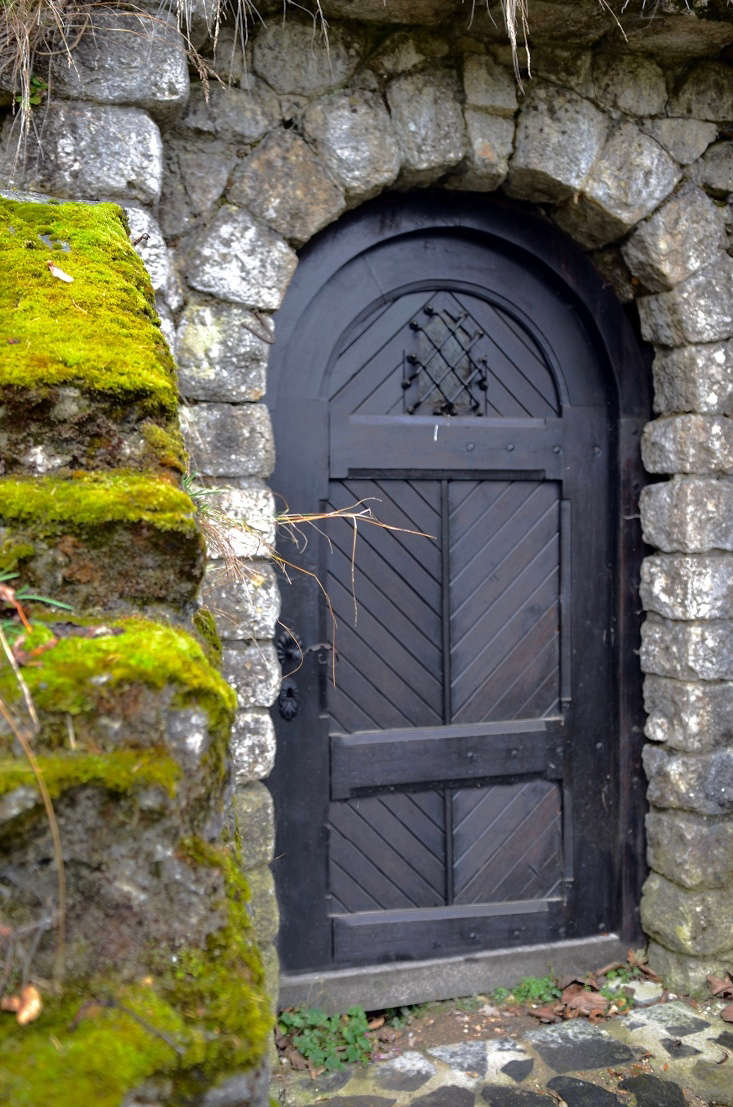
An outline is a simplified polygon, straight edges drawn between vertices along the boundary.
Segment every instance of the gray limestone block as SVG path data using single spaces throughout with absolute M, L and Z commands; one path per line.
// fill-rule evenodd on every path
M 388 15 L 390 22 L 397 24 L 413 24 L 428 25 L 441 22 L 458 7 L 457 0 L 390 0 L 386 12 L 384 0 L 322 0 L 323 12 L 328 16 L 372 22 L 384 23 Z
M 345 83 L 354 71 L 360 58 L 360 39 L 338 26 L 329 27 L 327 36 L 317 22 L 301 22 L 291 17 L 285 20 L 271 22 L 260 30 L 254 41 L 253 62 L 254 71 L 279 93 L 292 93 L 316 96 Z
M 253 934 L 258 944 L 271 943 L 277 935 L 279 927 L 279 913 L 273 876 L 271 871 L 267 864 L 253 870 L 247 869 L 246 877 L 250 890 L 250 899 L 248 908 L 252 921 Z
M 189 94 L 189 78 L 185 42 L 178 29 L 176 16 L 163 10 L 157 13 L 90 7 L 86 27 L 68 53 L 59 50 L 51 63 L 54 94 L 63 98 L 139 107 L 161 120 L 168 120 L 183 110 Z
M 352 91 L 332 94 L 313 103 L 306 112 L 303 120 L 304 134 L 315 146 L 324 165 L 350 198 L 362 200 L 375 195 L 394 182 L 400 170 L 401 154 L 392 123 L 380 95 L 372 92 Z
M 407 72 L 426 61 L 426 54 L 416 36 L 406 31 L 398 31 L 387 38 L 369 59 L 369 66 L 380 75 L 390 77 Z
M 480 191 L 492 191 L 498 188 L 506 177 L 514 139 L 514 121 L 493 115 L 482 110 L 466 108 L 465 115 L 468 137 L 468 156 L 456 175 L 448 178 L 445 183 L 447 187 Z
M 726 416 L 710 415 L 682 414 L 659 417 L 645 426 L 642 436 L 641 447 L 643 463 L 649 473 L 724 473 L 733 472 L 733 420 Z
M 266 944 L 259 948 L 260 956 L 262 961 L 266 994 L 272 998 L 274 1007 L 277 1003 L 279 988 L 280 968 L 278 952 L 275 944 Z M 269 1099 L 264 1099 L 262 1107 L 270 1103 Z M 239 1102 L 234 1107 L 242 1107 Z
M 135 205 L 122 204 L 129 228 L 131 242 L 146 268 L 153 288 L 156 293 L 166 293 L 171 275 L 168 249 L 164 240 L 157 222 L 148 210 Z
M 465 126 L 460 102 L 458 80 L 452 72 L 438 70 L 430 73 L 409 74 L 395 78 L 388 86 L 387 99 L 402 155 L 402 163 L 405 183 L 419 183 L 435 179 L 457 164 L 463 157 L 465 150 Z
M 566 89 L 570 89 L 582 96 L 590 98 L 593 94 L 592 66 L 593 54 L 589 51 L 577 48 L 537 44 L 531 50 L 531 61 L 533 77 Z
M 254 219 L 250 213 L 230 205 L 223 205 L 217 212 L 210 224 L 197 235 L 189 254 L 186 275 L 190 286 L 229 301 L 268 311 L 279 307 L 297 264 L 297 256 L 280 236 Z
M 241 842 L 243 867 L 248 870 L 269 864 L 273 859 L 275 842 L 274 807 L 272 797 L 266 786 L 259 782 L 252 782 L 235 790 L 232 801 L 234 820 Z
M 684 76 L 682 83 L 670 100 L 668 106 L 669 116 L 690 117 L 701 120 L 725 122 L 733 119 L 733 75 L 728 65 L 714 61 L 702 61 Z
M 727 342 L 707 345 L 691 345 L 671 350 L 657 350 L 653 364 L 655 412 L 663 413 L 686 412 L 733 414 L 733 339 Z
M 6 122 L 0 142 L 0 177 L 9 185 L 44 189 L 56 196 L 74 199 L 105 199 L 137 201 L 144 205 L 157 203 L 161 191 L 163 164 L 162 143 L 158 127 L 146 113 L 136 108 L 54 101 L 45 109 L 42 147 L 35 132 L 29 135 L 27 157 L 16 165 L 16 140 L 10 119 Z
M 712 622 L 683 622 L 667 620 L 651 613 L 642 626 L 641 665 L 643 672 L 685 680 L 733 680 L 733 619 L 724 619 Z
M 710 955 L 702 957 L 692 957 L 669 950 L 652 939 L 648 945 L 648 958 L 650 967 L 664 980 L 667 988 L 683 995 L 693 995 L 710 996 L 706 978 L 711 974 L 722 978 L 733 960 L 733 942 L 730 949 L 718 955 Z
M 160 226 L 168 239 L 175 238 L 197 226 L 203 216 L 209 213 L 223 193 L 237 158 L 235 151 L 223 141 L 190 132 L 181 134 L 174 132 L 166 135 L 162 194 L 165 200 L 159 207 Z
M 481 108 L 495 115 L 512 118 L 518 107 L 515 78 L 511 71 L 501 66 L 489 55 L 468 55 L 464 60 L 463 79 L 466 106 L 473 108 Z
M 223 477 L 230 476 L 260 477 L 269 475 L 274 465 L 274 447 L 269 412 L 263 404 L 234 405 L 217 403 L 202 403 L 191 406 L 183 406 L 180 411 L 180 423 L 186 447 L 190 454 L 192 471 L 203 476 Z
M 225 640 L 222 655 L 221 669 L 223 677 L 236 689 L 240 708 L 261 707 L 270 707 L 277 697 L 282 679 L 280 664 L 274 647 L 271 643 L 261 642 L 250 643 Z
M 672 951 L 699 956 L 705 956 L 730 950 L 733 942 L 733 897 L 729 888 L 694 891 L 682 888 L 659 874 L 651 873 L 643 887 L 641 904 L 641 918 L 644 929 L 653 939 Z
M 505 190 L 511 195 L 521 199 L 556 202 L 566 199 L 580 188 L 598 155 L 606 137 L 608 122 L 606 116 L 586 100 L 571 91 L 533 83 L 520 111 L 515 142 L 515 149 Z
M 733 482 L 729 478 L 675 477 L 670 481 L 649 485 L 641 491 L 640 508 L 644 541 L 666 552 L 680 551 L 684 553 L 703 552 L 714 549 L 733 551 Z
M 220 301 L 206 302 L 188 302 L 182 314 L 176 335 L 176 355 L 180 392 L 186 399 L 232 402 L 255 401 L 261 399 L 265 392 L 268 355 L 274 332 L 271 317 L 253 313 L 240 306 Z
M 229 748 L 232 770 L 233 783 L 237 789 L 245 784 L 266 778 L 272 770 L 275 754 L 275 736 L 273 724 L 268 712 L 260 710 L 237 711 L 231 733 Z
M 648 715 L 644 733 L 651 740 L 685 752 L 696 753 L 733 744 L 733 683 L 728 681 L 712 682 L 683 681 L 649 674 L 644 679 L 644 704 Z
M 650 58 L 631 54 L 600 54 L 595 55 L 593 66 L 593 80 L 596 100 L 602 109 L 617 109 L 631 115 L 656 115 L 663 112 L 667 98 L 667 89 L 664 74 L 660 67 Z
M 183 126 L 224 139 L 249 143 L 255 142 L 278 124 L 280 113 L 278 98 L 264 82 L 249 74 L 241 87 L 232 87 L 212 82 L 207 91 L 199 84 L 192 89 L 188 109 L 183 120 Z
M 216 618 L 221 636 L 226 639 L 265 640 L 273 637 L 280 608 L 280 597 L 274 570 L 269 563 L 252 563 L 244 565 L 241 571 L 234 576 L 224 562 L 208 562 L 200 594 L 201 603 L 212 611 Z
M 223 487 L 217 480 L 217 494 L 207 498 L 208 516 L 208 529 L 205 535 L 211 556 L 217 557 L 254 558 L 268 558 L 274 549 L 275 539 L 275 506 L 273 494 L 262 481 L 244 481 L 237 487 Z M 211 537 L 210 530 L 216 530 L 215 538 Z
M 651 296 L 639 297 L 638 304 L 642 333 L 645 339 L 666 346 L 674 347 L 690 343 L 711 343 L 729 338 L 733 332 L 733 258 L 719 252 L 715 261 L 699 271 L 672 290 Z
M 279 130 L 268 135 L 240 165 L 233 176 L 228 192 L 229 199 L 246 207 L 258 217 L 296 245 L 304 244 L 319 230 L 337 218 L 346 207 L 344 195 L 329 176 L 319 160 L 305 141 L 291 130 Z
M 663 747 L 646 745 L 643 752 L 643 763 L 648 782 L 647 796 L 649 803 L 656 807 L 690 811 L 712 816 L 723 816 L 733 814 L 733 749 L 725 748 L 693 755 L 675 752 L 667 752 Z
M 724 618 L 733 614 L 733 555 L 722 553 L 685 555 L 676 554 L 658 554 L 644 559 L 641 569 L 640 597 L 644 608 L 670 619 L 685 620 Z
M 663 119 L 644 119 L 641 126 L 649 134 L 679 163 L 684 166 L 692 163 L 702 156 L 706 149 L 717 137 L 717 128 L 715 124 L 693 119 L 665 118 Z
M 631 272 L 650 290 L 655 291 L 672 288 L 701 268 L 713 262 L 722 246 L 723 234 L 723 222 L 720 210 L 704 192 L 692 182 L 687 182 L 676 192 L 647 220 L 641 223 L 621 249 Z
M 228 1076 L 204 1093 L 201 1098 L 196 1100 L 192 1107 L 265 1107 L 270 1102 L 269 1095 L 270 1065 L 265 1060 L 254 1069 Z
M 717 197 L 723 198 L 733 191 L 733 141 L 718 142 L 707 150 L 703 159 L 702 183 L 707 190 Z
M 684 812 L 653 810 L 646 815 L 647 847 L 647 860 L 652 870 L 687 888 L 729 888 L 733 893 L 733 820 L 712 818 Z
M 681 170 L 660 145 L 628 120 L 620 124 L 609 138 L 582 184 L 578 198 L 568 202 L 558 211 L 556 217 L 559 224 L 583 244 L 590 247 L 604 246 L 622 236 L 657 208 L 672 191 L 680 179 Z

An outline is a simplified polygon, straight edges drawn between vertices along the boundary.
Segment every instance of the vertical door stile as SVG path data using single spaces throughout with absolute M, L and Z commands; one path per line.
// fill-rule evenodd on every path
M 451 626 L 450 613 L 450 542 L 449 523 L 450 519 L 449 506 L 448 480 L 440 480 L 441 535 L 441 563 L 442 651 L 443 707 L 443 721 L 447 726 L 452 720 Z M 452 904 L 454 899 L 453 799 L 451 790 L 443 789 L 445 837 L 445 887 L 446 905 Z
M 573 797 L 572 797 L 570 754 L 567 737 L 572 725 L 572 631 L 571 608 L 572 585 L 571 578 L 572 552 L 572 506 L 570 500 L 562 499 L 560 503 L 560 713 L 562 717 L 563 757 L 559 760 L 563 767 L 562 790 L 563 825 L 562 829 L 563 847 L 563 901 L 567 916 L 574 884 Z

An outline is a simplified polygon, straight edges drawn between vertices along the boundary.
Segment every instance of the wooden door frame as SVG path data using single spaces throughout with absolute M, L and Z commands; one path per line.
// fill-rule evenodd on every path
M 620 903 L 619 937 L 624 944 L 640 939 L 639 908 L 641 886 L 646 875 L 642 849 L 645 794 L 641 763 L 643 712 L 638 654 L 641 618 L 638 609 L 638 581 L 643 551 L 637 501 L 644 479 L 639 446 L 641 431 L 651 412 L 651 377 L 648 360 L 619 301 L 577 245 L 546 220 L 510 200 L 441 193 L 384 196 L 344 217 L 336 226 L 315 239 L 302 252 L 308 263 L 299 269 L 277 318 L 277 342 L 272 357 L 267 397 L 278 435 L 277 410 L 282 365 L 287 353 L 297 349 L 299 323 L 306 317 L 311 299 L 342 267 L 378 244 L 410 234 L 442 228 L 478 236 L 542 269 L 570 308 L 580 315 L 595 344 L 600 369 L 605 372 L 609 396 L 611 429 L 616 452 L 615 489 L 616 551 L 614 661 L 617 699 L 618 741 L 608 754 L 618 781 L 616 847 L 617 896 Z M 365 979 L 369 970 L 347 969 L 285 978 L 284 996 L 299 994 L 312 985 L 305 977 Z M 554 943 L 550 950 L 563 946 L 597 948 L 597 937 L 568 943 Z M 304 375 L 322 373 L 326 366 L 303 366 Z M 278 488 L 277 469 L 271 483 Z

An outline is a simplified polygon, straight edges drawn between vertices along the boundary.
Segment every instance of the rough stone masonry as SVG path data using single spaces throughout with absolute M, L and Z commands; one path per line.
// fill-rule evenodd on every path
M 233 749 L 241 826 L 257 847 L 252 873 L 260 938 L 271 960 L 278 916 L 267 864 L 272 855 L 271 806 L 262 782 L 272 767 L 275 740 L 267 709 L 277 692 L 279 672 L 271 641 L 279 608 L 277 585 L 267 554 L 274 527 L 273 499 L 265 484 L 274 462 L 268 413 L 262 403 L 273 318 L 297 265 L 296 249 L 345 211 L 391 187 L 431 186 L 491 193 L 498 190 L 540 208 L 586 249 L 623 301 L 636 303 L 641 336 L 654 347 L 655 416 L 643 435 L 643 462 L 654 480 L 642 493 L 640 508 L 645 540 L 657 550 L 644 563 L 640 593 L 646 614 L 640 663 L 646 675 L 649 875 L 641 907 L 653 965 L 678 989 L 694 989 L 733 960 L 733 423 L 733 262 L 729 250 L 733 174 L 733 79 L 720 54 L 733 42 L 733 25 L 726 5 L 667 1 L 651 20 L 627 9 L 624 35 L 594 0 L 547 0 L 532 6 L 532 77 L 518 90 L 504 33 L 488 16 L 437 0 L 331 0 L 328 51 L 311 21 L 297 13 L 255 29 L 245 49 L 226 26 L 213 48 L 205 4 L 193 4 L 192 39 L 226 77 L 208 90 L 190 78 L 183 40 L 172 21 L 158 17 L 132 48 L 127 14 L 103 11 L 74 48 L 71 68 L 63 56 L 54 61 L 54 96 L 22 162 L 14 163 L 16 123 L 8 112 L 1 141 L 5 182 L 62 197 L 118 200 L 124 207 L 155 287 L 163 328 L 175 347 L 186 408 L 182 423 L 194 467 L 206 480 L 227 488 L 227 510 L 252 528 L 236 551 L 256 574 L 234 584 L 213 560 L 201 596 L 217 614 L 225 642 L 224 665 L 241 698 Z

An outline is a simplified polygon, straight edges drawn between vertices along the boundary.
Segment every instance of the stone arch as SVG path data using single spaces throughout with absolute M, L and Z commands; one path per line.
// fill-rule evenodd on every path
M 729 195 L 730 143 L 716 141 L 719 124 L 733 115 L 729 72 L 713 60 L 698 61 L 694 48 L 673 57 L 582 46 L 564 54 L 551 39 L 535 55 L 536 76 L 520 104 L 503 46 L 482 26 L 472 43 L 429 32 L 393 31 L 378 43 L 363 25 L 332 26 L 330 62 L 312 44 L 309 27 L 296 21 L 261 31 L 238 88 L 214 89 L 208 105 L 194 88 L 184 120 L 208 169 L 183 171 L 174 115 L 190 94 L 178 41 L 148 63 L 157 72 L 174 56 L 165 87 L 153 80 L 134 85 L 130 60 L 115 58 L 121 37 L 98 35 L 96 47 L 116 62 L 114 84 L 79 69 L 45 119 L 43 158 L 33 153 L 18 183 L 75 198 L 118 198 L 148 240 L 139 247 L 154 275 L 164 322 L 180 311 L 178 346 L 182 392 L 193 402 L 184 425 L 205 476 L 231 484 L 226 503 L 233 513 L 256 519 L 267 541 L 273 536 L 272 501 L 261 480 L 273 465 L 269 423 L 261 400 L 271 312 L 278 307 L 297 260 L 294 250 L 348 209 L 390 187 L 440 186 L 508 194 L 540 207 L 585 248 L 623 300 L 637 302 L 643 338 L 655 346 L 655 419 L 643 433 L 646 469 L 669 479 L 647 488 L 640 499 L 645 539 L 659 550 L 642 570 L 642 601 L 649 612 L 641 657 L 647 675 L 650 862 L 645 918 L 656 963 L 677 987 L 696 986 L 730 954 L 729 924 L 731 812 L 729 726 L 733 680 L 730 656 L 731 492 L 724 475 L 733 469 L 731 426 L 731 260 L 723 246 L 719 201 Z M 272 762 L 272 733 L 265 710 L 278 676 L 271 648 L 250 645 L 272 635 L 277 602 L 258 538 L 238 536 L 237 553 L 257 561 L 262 581 L 254 591 L 223 585 L 213 569 L 204 595 L 225 615 L 226 663 L 243 696 L 233 761 L 255 823 L 268 803 L 254 783 L 266 775 Z M 175 251 L 192 293 L 185 304 L 149 206 L 160 203 L 159 216 L 170 243 L 183 231 Z M 704 41 L 711 54 L 727 41 L 717 25 Z M 271 912 L 261 934 L 267 942 L 277 927 Z M 705 940 L 686 922 L 705 918 Z M 11 141 L 5 133 L 5 165 L 9 179 Z M 181 180 L 189 190 L 184 202 L 175 199 Z M 230 150 L 238 141 L 247 153 L 241 161 Z M 99 133 L 114 135 L 113 143 L 98 145 Z

